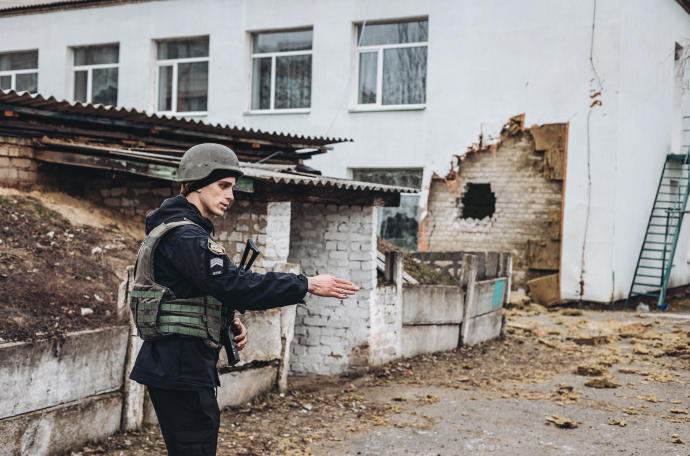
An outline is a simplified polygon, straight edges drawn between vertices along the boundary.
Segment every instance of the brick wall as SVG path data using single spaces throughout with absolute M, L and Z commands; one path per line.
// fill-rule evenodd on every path
M 266 249 L 263 255 L 263 263 L 265 267 L 270 268 L 277 263 L 283 263 L 287 262 L 289 253 L 290 243 L 291 203 L 287 202 L 272 202 L 267 204 L 266 234 L 267 242 Z
M 305 275 L 332 274 L 355 282 L 361 288 L 357 294 L 343 301 L 307 295 L 305 303 L 297 306 L 295 329 L 295 338 L 292 343 L 291 372 L 298 374 L 331 374 L 364 369 L 370 362 L 369 332 L 371 303 L 374 299 L 376 280 L 376 232 L 375 207 L 347 206 L 301 203 L 292 203 L 289 262 L 299 264 Z
M 0 184 L 8 186 L 25 187 L 32 185 L 37 181 L 37 165 L 33 159 L 33 150 L 31 140 L 23 138 L 0 137 Z
M 389 285 L 377 287 L 374 303 L 372 302 L 370 343 L 371 347 L 371 364 L 376 365 L 384 363 L 401 356 L 402 301 L 402 287 L 399 285 Z
M 470 153 L 461 161 L 457 172 L 445 178 L 434 178 L 431 183 L 427 208 L 428 213 L 421 230 L 420 251 L 507 251 L 513 253 L 513 287 L 524 287 L 526 281 L 539 274 L 528 269 L 527 258 L 527 240 L 549 239 L 548 212 L 561 211 L 562 182 L 549 180 L 544 177 L 544 154 L 536 151 L 530 132 L 523 131 L 503 140 L 494 153 L 483 151 Z M 489 183 L 496 197 L 495 212 L 492 217 L 486 217 L 482 220 L 462 218 L 462 198 L 469 183 Z
M 41 162 L 34 159 L 34 150 L 31 140 L 6 137 L 0 137 L 0 185 L 29 188 L 36 185 L 89 200 L 101 206 L 115 210 L 124 216 L 142 220 L 142 238 L 143 236 L 143 219 L 146 214 L 160 206 L 163 200 L 179 193 L 179 184 L 147 177 L 95 169 L 66 166 Z M 233 261 L 239 262 L 247 240 L 253 239 L 262 252 L 255 264 L 255 268 L 264 269 L 286 261 L 289 248 L 290 226 L 290 203 L 269 203 L 252 201 L 252 196 L 247 194 L 236 194 L 237 201 L 223 217 L 214 218 L 215 239 L 223 244 Z

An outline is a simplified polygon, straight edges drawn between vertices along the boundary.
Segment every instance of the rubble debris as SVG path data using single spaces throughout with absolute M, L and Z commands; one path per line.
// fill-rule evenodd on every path
M 579 427 L 579 423 L 569 418 L 555 415 L 552 415 L 546 419 L 547 422 L 555 424 L 557 427 L 565 429 L 571 429 Z
M 377 250 L 384 254 L 391 251 L 395 251 L 400 252 L 403 256 L 403 272 L 409 275 L 420 284 L 458 285 L 458 280 L 446 272 L 435 269 L 431 267 L 427 264 L 416 259 L 409 255 L 404 251 L 391 243 L 377 236 Z M 383 282 L 383 274 L 379 272 L 379 282 Z
M 608 424 L 611 425 L 616 425 L 621 427 L 625 427 L 627 424 L 628 423 L 624 420 L 626 419 L 611 419 Z
M 678 414 L 683 414 L 687 415 L 688 413 L 688 411 L 684 409 L 677 408 L 673 408 L 668 410 L 669 413 Z
M 515 307 L 520 308 L 524 308 L 529 305 L 531 301 L 530 297 L 525 294 L 523 289 L 516 291 L 512 291 L 506 304 L 506 308 Z
M 427 393 L 422 397 L 417 400 L 422 403 L 429 404 L 435 403 L 439 401 L 439 397 L 438 396 L 433 394 Z
M 573 340 L 576 344 L 581 345 L 602 345 L 606 344 L 610 342 L 609 337 L 604 335 L 596 335 L 598 336 L 578 337 L 574 338 Z
M 560 314 L 567 316 L 580 316 L 584 314 L 584 312 L 582 309 L 572 308 L 564 308 L 560 310 Z
M 684 441 L 680 439 L 678 434 L 672 434 L 672 436 L 671 443 L 678 444 L 684 444 Z
M 640 396 L 642 395 L 634 396 L 638 399 L 643 400 L 648 402 L 657 403 L 664 402 L 664 400 L 659 398 L 654 394 L 652 394 L 645 396 Z
M 582 376 L 595 377 L 605 376 L 609 373 L 606 368 L 598 364 L 585 364 L 577 366 L 575 373 Z
M 601 389 L 610 388 L 617 388 L 621 386 L 619 383 L 615 382 L 613 378 L 609 377 L 600 377 L 591 379 L 583 384 L 588 387 Z

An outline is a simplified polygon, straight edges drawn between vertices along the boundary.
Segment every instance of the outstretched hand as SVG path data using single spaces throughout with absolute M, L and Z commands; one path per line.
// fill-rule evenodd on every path
M 308 292 L 323 297 L 332 297 L 341 299 L 345 299 L 348 295 L 352 295 L 360 289 L 349 281 L 325 274 L 307 278 L 308 282 Z

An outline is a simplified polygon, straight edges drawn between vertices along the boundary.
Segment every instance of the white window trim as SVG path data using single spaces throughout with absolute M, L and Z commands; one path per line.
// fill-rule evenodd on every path
M 353 88 L 349 112 L 393 111 L 416 110 L 422 110 L 426 108 L 426 103 L 418 104 L 408 104 L 386 105 L 382 105 L 383 54 L 386 49 L 420 47 L 426 47 L 428 53 L 428 40 L 423 42 L 401 43 L 397 43 L 381 45 L 369 45 L 361 46 L 355 45 Z M 376 102 L 361 104 L 358 102 L 359 88 L 359 76 L 360 54 L 377 52 Z M 355 37 L 357 37 L 362 24 L 357 24 L 356 27 Z M 397 23 L 393 21 L 389 23 Z
M 0 71 L 0 77 L 5 76 L 11 76 L 10 89 L 16 91 L 16 76 L 20 74 L 28 74 L 35 73 L 38 77 L 38 68 L 33 69 L 15 70 L 10 70 Z M 27 92 L 26 90 L 21 92 Z
M 76 102 L 75 84 L 77 71 L 87 71 L 87 86 L 86 101 L 83 103 L 93 103 L 92 96 L 92 71 L 95 69 L 99 69 L 118 68 L 118 86 L 119 84 L 119 63 L 110 63 L 106 64 L 77 65 L 73 65 L 72 98 Z
M 183 63 L 190 63 L 205 62 L 209 63 L 209 71 L 210 69 L 210 59 L 207 55 L 206 57 L 196 57 L 173 59 L 157 60 L 155 70 L 155 84 L 154 91 L 155 95 L 154 100 L 155 106 L 154 113 L 161 115 L 170 115 L 174 116 L 178 115 L 191 116 L 206 116 L 209 111 L 177 111 L 177 86 L 178 64 Z M 172 85 L 171 110 L 158 110 L 159 102 L 159 87 L 160 67 L 164 66 L 172 66 Z M 209 95 L 207 86 L 207 108 Z
M 312 64 L 310 70 L 310 77 L 313 76 L 313 48 L 308 50 L 290 51 L 266 53 L 250 53 L 250 73 L 249 82 L 250 80 L 249 98 L 247 108 L 244 113 L 249 115 L 262 114 L 302 114 L 311 112 L 311 99 L 309 108 L 295 108 L 275 109 L 275 89 L 276 57 L 307 55 L 312 55 Z M 271 74 L 270 97 L 270 109 L 252 109 L 253 85 L 253 75 L 254 67 L 253 63 L 255 58 L 271 58 Z M 252 43 L 253 41 L 253 36 L 257 33 L 252 33 Z M 260 34 L 265 32 L 256 32 Z M 312 40 L 312 48 L 313 46 L 313 38 Z

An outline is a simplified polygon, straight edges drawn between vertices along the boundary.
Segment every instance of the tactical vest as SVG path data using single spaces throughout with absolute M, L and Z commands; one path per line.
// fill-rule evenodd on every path
M 130 295 L 130 308 L 140 337 L 146 341 L 154 341 L 173 334 L 200 337 L 211 347 L 217 348 L 220 340 L 220 332 L 224 325 L 223 304 L 211 296 L 204 296 L 192 298 L 176 298 L 173 292 L 168 288 L 154 282 L 153 277 L 154 267 L 153 256 L 159 242 L 170 230 L 183 225 L 196 224 L 188 220 L 159 224 L 144 240 L 139 250 L 136 264 L 134 285 Z

